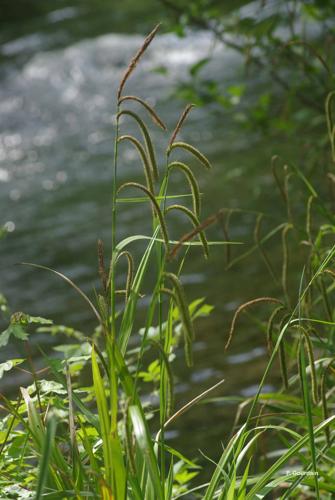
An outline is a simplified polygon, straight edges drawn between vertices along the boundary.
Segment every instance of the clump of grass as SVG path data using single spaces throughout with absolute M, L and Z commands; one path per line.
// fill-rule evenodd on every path
M 276 498 L 308 498 L 331 499 L 335 491 L 335 483 L 329 467 L 334 451 L 334 415 L 329 412 L 329 407 L 335 408 L 334 396 L 326 387 L 327 374 L 334 361 L 335 353 L 334 347 L 333 284 L 324 282 L 326 275 L 332 276 L 335 253 L 333 242 L 335 220 L 327 200 L 318 193 L 312 183 L 296 165 L 285 165 L 283 169 L 283 180 L 279 175 L 279 156 L 272 159 L 272 168 L 276 183 L 285 205 L 286 218 L 262 239 L 259 234 L 259 215 L 254 232 L 254 246 L 231 261 L 231 266 L 246 258 L 258 248 L 264 261 L 264 251 L 260 244 L 280 233 L 283 256 L 281 270 L 282 277 L 279 291 L 281 304 L 276 307 L 264 327 L 267 337 L 269 360 L 255 396 L 248 399 L 240 405 L 237 422 L 242 421 L 242 426 L 235 433 L 219 462 L 211 482 L 209 498 L 224 484 L 222 498 L 238 498 L 241 494 L 240 485 L 244 485 L 242 498 L 250 499 L 272 495 Z M 264 456 L 268 466 L 263 473 L 256 470 L 250 475 L 250 463 L 246 460 L 257 442 L 260 448 L 265 434 L 273 433 L 273 444 Z M 298 293 L 292 288 L 293 274 L 288 258 L 294 243 L 308 245 L 308 250 L 299 276 Z M 279 360 L 283 384 L 281 391 L 267 393 L 264 389 L 264 383 L 275 364 L 276 356 Z M 299 182 L 306 204 L 305 217 L 301 217 L 299 205 L 295 215 L 293 197 L 289 197 L 289 181 Z M 228 341 L 228 348 L 236 327 L 236 318 L 255 301 L 250 301 L 238 308 L 234 315 Z M 327 98 L 328 132 L 332 122 L 330 105 L 332 97 Z M 292 242 L 288 238 L 289 230 L 292 235 Z M 238 476 L 237 468 L 241 469 Z
M 165 131 L 166 127 L 154 108 L 140 97 L 123 95 L 124 87 L 158 30 L 158 25 L 146 39 L 130 63 L 121 81 L 117 94 L 117 118 L 113 182 L 112 251 L 110 267 L 106 269 L 106 257 L 102 241 L 98 241 L 98 268 L 102 290 L 96 294 L 97 305 L 74 283 L 61 273 L 51 270 L 69 284 L 83 297 L 98 321 L 96 332 L 90 339 L 82 338 L 83 346 L 77 346 L 77 356 L 68 356 L 64 363 L 55 364 L 49 360 L 49 374 L 55 382 L 55 393 L 43 392 L 49 381 L 37 380 L 31 390 L 21 389 L 25 404 L 16 409 L 3 397 L 3 403 L 8 413 L 3 426 L 8 430 L 2 448 L 3 454 L 26 433 L 26 443 L 18 461 L 2 461 L 2 467 L 9 473 L 8 486 L 18 473 L 18 463 L 25 463 L 30 476 L 21 473 L 20 480 L 27 495 L 43 498 L 69 497 L 84 498 L 141 498 L 164 499 L 187 489 L 186 484 L 176 480 L 173 464 L 177 462 L 185 469 L 197 470 L 196 466 L 165 444 L 164 428 L 184 412 L 183 408 L 174 414 L 173 373 L 170 359 L 180 340 L 180 331 L 183 337 L 186 363 L 190 366 L 193 362 L 192 345 L 195 336 L 192 316 L 197 312 L 197 308 L 189 307 L 179 275 L 190 247 L 196 245 L 193 239 L 199 233 L 200 243 L 207 257 L 209 246 L 201 222 L 200 192 L 196 178 L 190 167 L 176 159 L 169 163 L 171 151 L 185 150 L 198 159 L 203 166 L 210 168 L 209 160 L 193 145 L 175 141 L 192 106 L 186 107 L 168 141 L 165 168 L 160 173 L 149 127 L 139 113 L 144 110 L 158 127 Z M 141 192 L 145 197 L 132 196 L 127 202 L 149 202 L 152 208 L 152 235 L 132 235 L 121 241 L 117 240 L 117 212 L 120 196 L 125 189 Z M 182 252 L 178 273 L 168 270 L 171 245 L 169 223 L 166 216 L 178 210 L 185 214 L 194 227 L 193 236 L 177 243 Z M 146 328 L 140 344 L 129 352 L 128 343 L 133 334 L 137 307 L 149 268 L 151 272 L 156 262 L 156 279 L 147 310 Z M 131 179 L 118 186 L 119 148 L 122 142 L 135 147 L 145 178 L 145 185 Z M 153 429 L 149 429 L 145 407 L 140 397 L 143 379 L 157 383 L 161 401 L 158 421 L 160 426 L 157 441 L 153 439 Z M 192 208 L 180 203 L 166 205 L 169 198 L 169 177 L 176 168 L 184 173 L 187 187 L 191 189 Z M 137 241 L 147 240 L 147 246 L 139 263 L 135 262 L 129 247 Z M 124 133 L 121 118 L 132 119 L 138 126 L 142 138 Z M 120 259 L 126 259 L 128 268 L 124 288 L 120 290 L 116 284 Z M 83 389 L 80 385 L 80 372 L 87 364 L 91 369 L 92 385 Z M 154 352 L 156 357 L 152 368 L 145 372 L 145 356 L 149 350 Z M 157 335 L 153 340 L 147 335 L 156 318 L 158 322 Z M 140 112 L 124 107 L 132 104 L 138 106 Z M 59 400 L 57 393 L 63 394 L 64 401 Z M 51 410 L 55 406 L 62 411 Z M 48 269 L 35 264 L 37 268 Z
M 89 338 L 78 332 L 55 325 L 50 320 L 21 313 L 10 314 L 7 304 L 1 299 L 2 309 L 9 318 L 9 326 L 0 336 L 0 346 L 6 345 L 13 337 L 26 342 L 33 327 L 42 332 L 65 333 L 78 343 L 64 347 L 64 359 L 46 359 L 46 368 L 39 372 L 32 367 L 33 385 L 22 389 L 16 403 L 1 395 L 3 418 L 0 429 L 0 482 L 3 498 L 59 499 L 64 498 L 142 499 L 146 500 L 188 498 L 252 500 L 256 498 L 304 498 L 309 496 L 331 500 L 335 492 L 334 474 L 334 392 L 330 385 L 335 357 L 335 326 L 333 315 L 334 272 L 331 268 L 335 255 L 335 247 L 326 238 L 335 234 L 335 217 L 297 166 L 284 167 L 282 177 L 278 173 L 279 158 L 273 160 L 273 173 L 285 206 L 285 219 L 262 238 L 260 232 L 263 214 L 257 214 L 252 247 L 233 258 L 227 253 L 227 267 L 231 267 L 258 250 L 275 282 L 277 275 L 264 248 L 266 241 L 281 234 L 283 257 L 279 297 L 260 297 L 242 304 L 234 314 L 226 346 L 230 347 L 240 314 L 259 304 L 275 306 L 268 320 L 256 323 L 267 338 L 269 359 L 255 395 L 241 403 L 231 436 L 213 470 L 209 481 L 194 483 L 199 471 L 199 466 L 168 445 L 165 438 L 165 429 L 221 385 L 223 380 L 209 388 L 177 410 L 174 406 L 174 382 L 172 358 L 183 338 L 186 365 L 193 365 L 194 318 L 208 313 L 209 308 L 200 300 L 188 305 L 181 277 L 185 262 L 190 252 L 201 247 L 206 257 L 213 242 L 207 240 L 205 230 L 213 224 L 221 223 L 228 240 L 229 219 L 233 211 L 225 209 L 202 219 L 200 190 L 191 166 L 171 156 L 181 151 L 196 160 L 205 169 L 211 168 L 210 162 L 197 147 L 176 139 L 193 105 L 186 106 L 167 142 L 165 168 L 158 164 L 149 126 L 141 115 L 123 106 L 134 104 L 164 130 L 164 123 L 155 110 L 139 96 L 123 96 L 125 85 L 159 29 L 155 26 L 128 66 L 118 88 L 112 192 L 112 255 L 107 269 L 103 242 L 98 242 L 98 268 L 101 284 L 95 303 L 72 281 L 60 272 L 33 263 L 35 268 L 51 271 L 75 289 L 84 300 L 97 321 L 97 327 Z M 134 234 L 118 242 L 118 211 L 121 203 L 147 203 L 151 206 L 152 230 L 150 235 Z M 130 180 L 118 184 L 119 145 L 127 142 L 137 150 L 146 185 Z M 309 250 L 297 293 L 290 284 L 288 231 L 292 231 L 296 240 L 308 243 Z M 137 345 L 129 346 L 130 337 L 136 335 L 136 315 L 148 272 L 155 277 L 153 288 L 147 298 L 145 325 Z M 293 214 L 293 201 L 289 196 L 288 182 L 293 178 L 298 179 L 307 198 L 304 225 Z M 184 204 L 168 191 L 170 177 L 176 169 L 184 173 L 187 190 L 191 189 L 190 206 Z M 166 216 L 176 211 L 185 214 L 194 227 L 177 240 L 170 240 L 174 230 Z M 265 382 L 279 359 L 284 383 L 282 389 L 265 392 Z M 142 397 L 147 382 L 160 397 L 153 421 Z M 326 102 L 328 130 L 332 153 L 334 148 L 332 92 Z M 124 133 L 121 116 L 137 122 L 141 138 Z M 267 464 L 266 471 L 257 467 L 257 458 L 264 447 L 263 439 L 270 434 L 272 443 L 263 456 Z M 127 272 L 122 290 L 117 287 L 120 258 L 127 261 Z M 138 263 L 129 248 L 137 242 L 146 242 L 146 247 Z M 13 359 L 0 366 L 2 374 L 23 363 L 24 359 Z M 125 189 L 145 195 L 122 199 L 120 195 Z M 83 385 L 81 373 L 88 368 L 91 382 Z M 324 219 L 318 226 L 312 211 L 317 209 Z M 148 366 L 147 358 L 154 358 Z M 333 278 L 329 285 L 326 277 Z

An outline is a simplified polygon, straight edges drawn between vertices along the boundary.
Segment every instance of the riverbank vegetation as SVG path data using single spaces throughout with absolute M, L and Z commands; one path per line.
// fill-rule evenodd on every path
M 13 369 L 21 366 L 32 374 L 33 384 L 21 389 L 17 399 L 1 396 L 2 421 L 0 425 L 0 485 L 3 498 L 85 498 L 124 499 L 203 498 L 207 499 L 302 498 L 332 499 L 335 493 L 334 398 L 335 343 L 334 302 L 334 176 L 332 172 L 335 156 L 334 93 L 330 88 L 322 102 L 326 139 L 316 145 L 323 153 L 323 168 L 309 173 L 301 166 L 278 156 L 270 158 L 273 175 L 273 198 L 283 205 L 283 219 L 264 234 L 261 226 L 267 214 L 253 213 L 253 244 L 248 248 L 230 238 L 231 210 L 218 207 L 215 213 L 206 213 L 197 179 L 204 170 L 211 170 L 211 163 L 198 146 L 180 139 L 190 113 L 197 112 L 188 104 L 177 120 L 174 129 L 166 131 L 165 164 L 158 164 L 151 132 L 152 126 L 166 130 L 164 120 L 141 95 L 127 95 L 127 83 L 156 35 L 157 27 L 151 32 L 131 61 L 119 85 L 117 99 L 112 194 L 111 256 L 106 256 L 103 242 L 99 240 L 97 251 L 100 286 L 93 301 L 71 280 L 57 271 L 33 263 L 32 272 L 52 272 L 75 289 L 96 320 L 97 326 L 89 337 L 73 329 L 54 325 L 50 319 L 11 311 L 5 299 L 1 297 L 1 311 L 8 319 L 8 327 L 0 336 L 0 347 L 12 342 L 25 342 L 28 358 L 11 359 L 0 365 L 0 375 L 7 378 Z M 174 358 L 183 355 L 187 366 L 192 369 L 195 332 L 197 321 L 210 315 L 212 307 L 204 298 L 188 303 L 182 277 L 185 263 L 196 252 L 202 252 L 205 260 L 210 252 L 226 252 L 227 267 L 233 267 L 253 253 L 258 253 L 270 280 L 276 285 L 279 294 L 263 297 L 255 296 L 237 308 L 227 333 L 226 350 L 240 337 L 240 317 L 245 314 L 254 322 L 267 347 L 269 359 L 255 394 L 240 402 L 233 427 L 216 464 L 207 456 L 210 478 L 204 478 L 198 457 L 187 457 L 168 444 L 168 434 L 178 420 L 197 405 L 225 399 L 223 379 L 180 407 L 175 405 Z M 57 358 L 44 353 L 45 367 L 36 369 L 29 353 L 29 336 L 36 331 L 46 334 L 64 333 L 70 339 L 66 345 L 57 346 Z M 144 217 L 152 217 L 152 234 L 131 234 L 119 241 L 119 213 L 135 202 Z M 125 144 L 133 147 L 143 171 L 143 180 L 120 182 L 118 175 L 122 165 L 120 153 Z M 275 237 L 281 249 L 281 263 L 278 267 L 267 250 L 267 243 Z M 280 370 L 282 383 L 274 390 L 267 390 L 268 375 Z M 171 192 L 170 180 L 176 174 L 185 188 L 182 195 Z M 207 235 L 216 224 L 224 233 L 221 241 L 212 241 Z M 136 329 L 139 307 L 145 303 L 146 318 L 142 328 Z M 184 234 L 175 234 L 174 217 L 185 220 Z M 139 134 L 135 136 L 126 132 L 129 122 L 137 124 Z M 141 259 L 134 259 L 132 249 L 135 245 L 141 247 Z M 330 74 L 332 69 L 322 55 L 317 58 Z M 122 260 L 127 264 L 127 274 L 119 273 Z

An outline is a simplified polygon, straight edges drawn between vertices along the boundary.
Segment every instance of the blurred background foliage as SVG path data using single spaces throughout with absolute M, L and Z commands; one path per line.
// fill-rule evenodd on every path
M 259 127 L 264 134 L 278 131 L 290 134 L 294 133 L 302 127 L 304 131 L 303 139 L 308 129 L 317 129 L 321 123 L 324 132 L 324 102 L 327 94 L 334 86 L 333 68 L 334 64 L 335 4 L 331 1 L 326 1 L 228 2 L 201 0 L 190 2 L 179 2 L 171 0 L 161 0 L 175 20 L 174 29 L 181 37 L 189 28 L 210 30 L 217 40 L 241 55 L 245 62 L 245 84 L 228 87 L 223 93 L 219 89 L 219 82 L 206 78 L 199 79 L 199 74 L 204 74 L 209 59 L 201 60 L 191 68 L 190 83 L 180 88 L 179 94 L 200 104 L 213 103 L 228 108 L 240 103 L 244 96 L 248 95 L 248 80 L 261 75 L 259 85 L 262 89 L 252 107 L 248 109 L 248 114 L 236 113 L 236 119 L 247 126 Z M 324 133 L 318 144 L 325 145 Z

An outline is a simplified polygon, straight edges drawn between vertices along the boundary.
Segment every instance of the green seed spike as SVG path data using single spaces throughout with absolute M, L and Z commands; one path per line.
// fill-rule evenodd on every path
M 168 167 L 170 170 L 175 169 L 181 170 L 185 175 L 187 179 L 191 189 L 193 206 L 193 210 L 197 217 L 201 216 L 200 215 L 201 205 L 200 191 L 199 186 L 197 180 L 192 171 L 190 167 L 184 163 L 177 161 L 175 161 L 170 163 Z
M 130 252 L 128 251 L 122 251 L 117 257 L 117 262 L 122 256 L 126 257 L 128 264 L 127 276 L 125 293 L 126 303 L 128 300 L 131 292 L 132 282 L 133 284 L 134 268 L 134 261 L 132 256 Z
M 300 342 L 301 346 L 300 349 L 303 345 L 306 349 L 308 355 L 310 370 L 311 384 L 313 404 L 317 405 L 319 401 L 318 387 L 315 366 L 313 348 L 312 343 L 310 337 L 310 332 L 305 328 L 301 325 L 297 326 L 303 335 L 304 343 Z M 298 352 L 298 360 L 299 358 L 299 350 Z
M 276 308 L 275 308 L 270 317 L 268 321 L 267 328 L 267 346 L 268 354 L 270 354 L 272 350 L 273 345 L 272 338 L 274 323 L 279 313 L 283 311 L 286 308 L 282 305 Z
M 185 345 L 190 353 L 192 353 L 192 342 L 194 339 L 194 332 L 193 325 L 186 299 L 183 287 L 179 279 L 175 274 L 171 273 L 164 273 L 164 277 L 172 282 L 174 288 L 174 292 L 176 299 L 182 322 L 184 332 L 185 336 Z
M 283 342 L 284 341 L 281 341 L 279 347 L 279 356 L 281 373 L 284 387 L 287 390 L 289 386 L 288 381 L 288 375 L 286 357 L 285 348 Z
M 140 98 L 136 96 L 131 96 L 127 95 L 129 96 L 125 96 L 120 99 L 119 104 L 127 100 L 133 101 L 141 104 L 149 113 L 154 122 L 154 123 L 164 130 L 166 130 L 166 126 L 165 125 L 156 112 L 147 102 Z
M 178 301 L 181 305 L 181 311 L 185 320 L 185 322 L 188 326 L 187 328 L 190 333 L 190 337 L 193 341 L 194 335 L 193 325 L 189 311 L 186 298 L 183 287 L 178 276 L 173 273 L 165 272 L 164 277 L 172 282 Z
M 128 135 L 122 135 L 124 136 L 119 137 L 118 142 L 125 141 L 129 141 L 134 145 L 138 152 L 141 158 L 144 169 L 145 176 L 148 189 L 154 194 L 154 192 L 152 172 L 148 158 L 146 153 L 142 145 L 135 137 Z
M 161 210 L 155 198 L 151 192 L 144 186 L 138 183 L 134 182 L 127 182 L 122 184 L 117 191 L 117 195 L 123 189 L 130 187 L 130 188 L 134 188 L 142 190 L 149 198 L 153 206 L 153 208 L 159 220 L 162 236 L 164 240 L 166 251 L 168 251 L 169 240 L 168 233 L 164 218 Z
M 212 169 L 211 165 L 209 161 L 198 149 L 191 145 L 187 143 L 183 142 L 173 142 L 169 147 L 167 152 L 168 156 L 172 150 L 175 149 L 179 148 L 183 149 L 187 151 L 197 158 L 203 166 L 207 169 Z
M 192 329 L 190 332 L 188 321 L 185 321 L 185 313 L 184 304 L 180 302 L 179 298 L 176 292 L 166 288 L 162 288 L 160 291 L 168 295 L 172 298 L 180 313 L 182 326 L 182 330 L 184 335 L 184 346 L 185 358 L 187 366 L 189 367 L 193 366 L 193 355 L 192 351 L 193 331 L 193 326 L 191 320 L 190 323 Z
M 135 113 L 129 110 L 122 110 L 117 114 L 117 119 L 124 115 L 130 116 L 136 121 L 140 128 L 145 142 L 147 152 L 150 162 L 152 173 L 154 180 L 158 180 L 158 169 L 154 149 L 152 141 L 148 130 L 145 124 L 141 118 Z
M 222 230 L 224 237 L 225 241 L 229 242 L 230 240 L 229 229 L 230 220 L 232 215 L 234 211 L 233 209 L 222 209 L 218 217 L 218 221 Z M 231 247 L 228 243 L 226 246 L 225 244 L 226 264 L 225 269 L 227 270 L 231 260 Z
M 281 375 L 282 379 L 284 388 L 288 389 L 289 385 L 288 380 L 288 373 L 286 359 L 286 355 L 284 346 L 284 342 L 283 337 L 282 339 L 279 346 L 279 354 L 278 352 L 280 365 Z M 279 325 L 279 331 L 282 331 L 286 322 L 290 319 L 291 315 L 289 313 L 283 316 Z
M 192 221 L 193 225 L 195 228 L 200 226 L 200 222 L 198 218 L 191 210 L 186 207 L 182 205 L 179 205 L 175 204 L 168 207 L 165 212 L 166 213 L 173 210 L 178 210 L 186 214 L 191 221 Z M 199 231 L 199 238 L 202 244 L 205 258 L 207 259 L 209 255 L 209 250 L 207 240 L 204 231 Z
M 169 363 L 168 355 L 160 343 L 154 340 L 150 339 L 149 342 L 155 347 L 159 350 L 164 366 L 166 370 L 167 378 L 167 387 L 168 385 L 167 396 L 166 407 L 167 417 L 171 416 L 172 411 L 174 402 L 174 384 L 173 375 L 170 362 Z
M 288 305 L 290 305 L 290 300 L 288 292 L 287 280 L 288 272 L 288 252 L 287 235 L 289 231 L 293 228 L 292 224 L 286 224 L 282 231 L 282 250 L 283 254 L 282 273 L 282 286 L 284 294 L 285 297 Z

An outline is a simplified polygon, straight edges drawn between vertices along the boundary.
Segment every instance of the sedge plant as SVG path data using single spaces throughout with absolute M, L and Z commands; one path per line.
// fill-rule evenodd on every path
M 138 96 L 124 94 L 127 82 L 158 29 L 158 25 L 149 35 L 131 61 L 120 83 L 117 94 L 116 124 L 112 189 L 112 256 L 107 266 L 103 242 L 98 241 L 98 263 L 101 286 L 94 303 L 78 286 L 60 272 L 35 264 L 29 264 L 38 269 L 48 270 L 64 280 L 82 296 L 99 324 L 91 339 L 69 328 L 54 326 L 50 320 L 21 313 L 12 314 L 6 331 L 2 334 L 0 342 L 3 346 L 13 337 L 27 342 L 30 328 L 36 325 L 40 331 L 65 334 L 81 343 L 64 346 L 65 360 L 47 358 L 46 378 L 34 370 L 34 383 L 27 388 L 22 388 L 17 404 L 2 396 L 2 408 L 7 412 L 2 425 L 2 489 L 9 498 L 41 498 L 165 499 L 186 491 L 188 480 L 197 474 L 199 467 L 166 444 L 165 428 L 206 395 L 211 389 L 177 410 L 174 406 L 174 384 L 171 361 L 177 345 L 182 343 L 187 366 L 193 365 L 194 318 L 208 313 L 210 308 L 201 298 L 189 306 L 180 277 L 187 254 L 194 247 L 201 247 L 206 259 L 210 245 L 224 243 L 206 241 L 205 228 L 216 221 L 216 217 L 201 221 L 201 194 L 193 167 L 178 158 L 182 155 L 197 162 L 200 168 L 211 169 L 210 161 L 193 145 L 177 139 L 192 106 L 186 108 L 168 139 L 164 167 L 158 165 L 155 149 L 147 122 L 148 116 L 155 125 L 166 131 L 166 126 L 151 105 Z M 121 203 L 137 203 L 149 206 L 152 218 L 152 235 L 138 234 L 129 236 L 121 241 L 117 239 L 118 211 Z M 143 171 L 143 182 L 128 181 L 119 185 L 120 149 L 126 146 L 134 148 Z M 136 319 L 148 270 L 156 279 L 149 297 L 145 323 L 139 345 L 135 347 L 129 343 L 136 327 Z M 159 396 L 159 406 L 155 429 L 150 428 L 147 409 L 141 398 L 143 380 L 155 383 Z M 171 240 L 170 230 L 174 215 L 183 215 L 191 230 L 180 240 Z M 180 204 L 179 196 L 169 194 L 169 180 L 178 171 L 184 176 L 186 192 Z M 90 367 L 92 384 L 88 387 L 81 387 L 79 375 L 86 365 Z M 132 247 L 137 243 L 147 244 L 138 263 L 133 255 Z M 125 133 L 127 122 L 132 122 L 138 127 L 139 137 Z M 3 373 L 22 363 L 24 359 L 15 359 L 2 366 Z M 156 357 L 146 371 L 143 360 L 150 349 Z M 118 286 L 122 260 L 127 267 L 123 288 Z M 18 447 L 22 443 L 19 456 L 13 456 L 11 450 Z
M 96 319 L 98 326 L 89 338 L 71 328 L 55 325 L 50 320 L 21 313 L 10 314 L 5 299 L 1 299 L 2 312 L 9 318 L 9 326 L 0 336 L 0 347 L 15 338 L 26 343 L 33 328 L 46 334 L 65 334 L 72 340 L 56 348 L 64 357 L 46 357 L 46 368 L 37 371 L 28 355 L 33 384 L 22 389 L 17 400 L 1 397 L 2 422 L 0 429 L 0 484 L 3 498 L 153 500 L 184 498 L 235 500 L 263 498 L 307 498 L 330 499 L 335 495 L 334 407 L 335 325 L 333 314 L 335 221 L 330 205 L 297 165 L 281 165 L 276 157 L 272 163 L 274 177 L 285 205 L 284 220 L 263 237 L 262 233 L 263 214 L 256 214 L 252 246 L 236 256 L 231 256 L 229 230 L 232 210 L 223 210 L 206 218 L 202 218 L 201 195 L 193 164 L 210 170 L 210 162 L 195 146 L 177 139 L 193 106 L 187 106 L 167 140 L 164 165 L 159 164 L 147 119 L 165 131 L 166 126 L 153 107 L 138 96 L 126 94 L 127 82 L 158 30 L 158 25 L 149 35 L 131 61 L 118 87 L 112 189 L 112 254 L 107 266 L 103 242 L 98 242 L 98 263 L 101 285 L 94 302 L 73 282 L 58 271 L 49 270 L 64 280 L 80 294 Z M 258 251 L 269 274 L 279 288 L 278 297 L 253 297 L 238 308 L 233 317 L 226 344 L 227 350 L 238 334 L 240 316 L 258 307 L 270 308 L 269 319 L 257 323 L 268 348 L 269 360 L 255 395 L 245 400 L 239 407 L 232 432 L 217 463 L 212 464 L 212 475 L 207 483 L 198 480 L 199 465 L 168 445 L 165 436 L 166 430 L 196 404 L 210 401 L 211 394 L 223 381 L 209 388 L 181 408 L 175 408 L 174 393 L 173 357 L 177 347 L 182 344 L 186 365 L 193 365 L 194 322 L 197 317 L 208 315 L 211 309 L 201 298 L 188 305 L 181 277 L 186 260 L 195 247 L 207 257 L 212 244 L 225 244 L 227 249 L 227 267 L 231 267 Z M 118 241 L 118 211 L 128 203 L 137 203 L 151 212 L 152 230 L 150 235 L 137 234 Z M 126 144 L 134 149 L 142 168 L 143 180 L 119 183 L 120 151 Z M 298 274 L 298 286 L 292 290 L 290 275 L 291 234 L 307 250 L 304 263 Z M 146 292 L 146 312 L 144 326 L 137 335 L 138 313 L 149 272 L 155 279 L 150 293 Z M 304 214 L 295 216 L 290 191 L 291 182 L 305 194 L 306 206 Z M 282 263 L 279 272 L 266 250 L 266 243 L 277 236 L 282 249 Z M 222 221 L 227 242 L 208 242 L 205 232 L 209 225 Z M 333 161 L 335 141 L 332 92 L 326 101 L 326 114 Z M 189 230 L 175 240 L 171 238 L 173 215 L 185 217 Z M 177 170 L 186 182 L 183 196 L 170 194 L 169 181 Z M 267 378 L 277 367 L 281 374 L 283 387 L 273 392 L 264 391 Z M 157 403 L 154 417 L 143 396 L 146 382 L 154 385 Z M 0 376 L 28 361 L 18 357 L 0 365 Z M 145 246 L 138 263 L 132 249 L 137 243 Z M 140 134 L 132 135 L 124 131 L 128 122 L 136 126 Z M 121 288 L 119 279 L 122 261 L 126 269 Z M 89 375 L 89 383 L 84 384 L 82 375 L 85 370 Z M 334 182 L 331 172 L 327 179 Z

